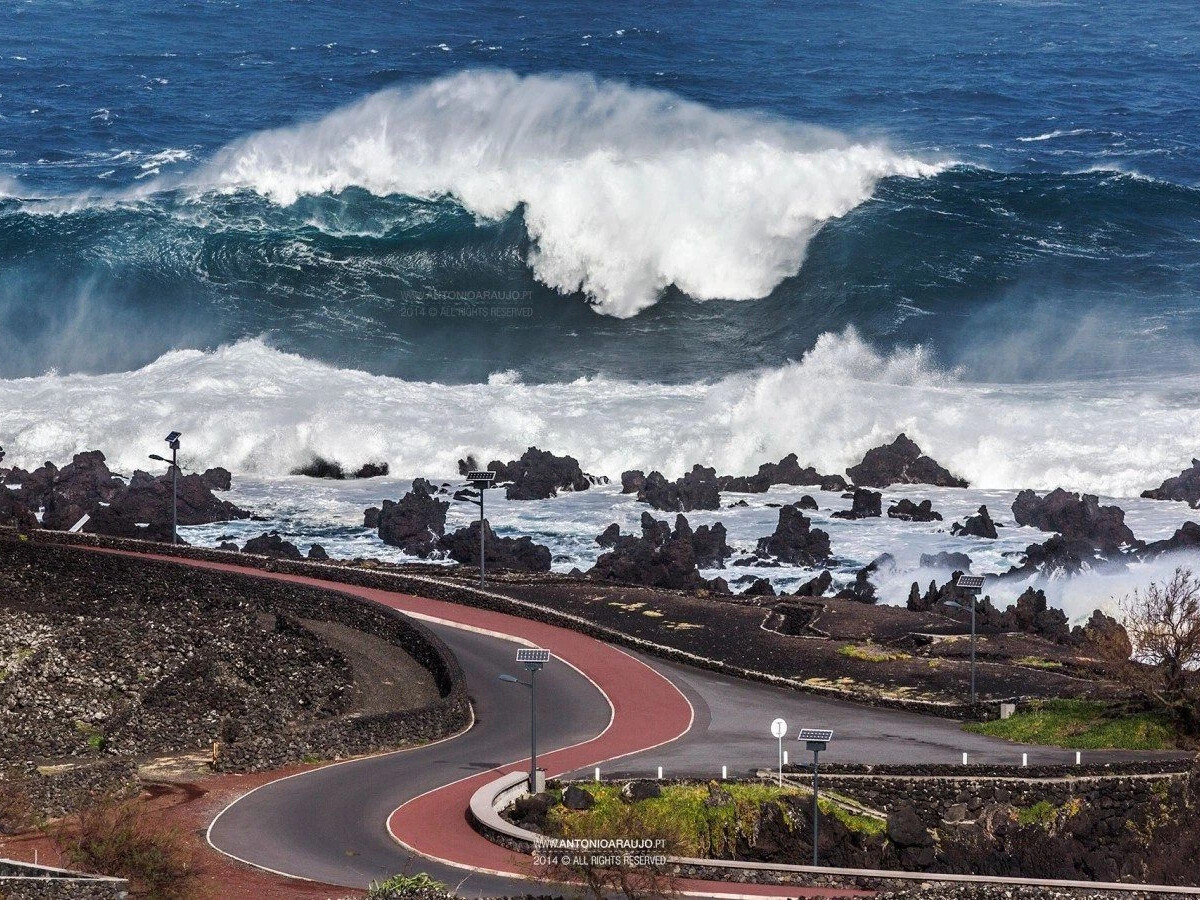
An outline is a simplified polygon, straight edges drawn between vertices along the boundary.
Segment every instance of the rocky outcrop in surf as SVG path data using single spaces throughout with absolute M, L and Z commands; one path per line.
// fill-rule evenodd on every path
M 1141 497 L 1149 499 L 1186 502 L 1193 507 L 1200 507 L 1200 460 L 1193 458 L 1191 462 L 1191 467 L 1184 470 L 1177 476 L 1167 478 L 1158 488 L 1143 491 Z
M 932 501 L 926 499 L 916 503 L 907 498 L 902 498 L 887 510 L 888 517 L 905 521 L 923 522 L 942 521 L 942 515 L 932 509 Z
M 715 559 L 718 563 L 731 553 L 724 541 L 724 528 L 719 523 L 708 530 L 701 540 L 697 540 L 700 529 L 693 530 L 683 515 L 677 516 L 675 530 L 665 521 L 656 520 L 649 512 L 643 512 L 641 518 L 641 536 L 622 534 L 617 524 L 610 525 L 596 540 L 606 550 L 588 573 L 589 577 L 610 581 L 658 587 L 689 590 L 713 586 L 699 575 L 698 566 Z
M 868 450 L 860 463 L 847 469 L 847 474 L 854 485 L 880 488 L 898 484 L 923 484 L 946 487 L 969 487 L 968 482 L 955 476 L 934 460 L 923 453 L 918 445 L 902 433 L 890 444 Z
M 548 572 L 551 566 L 551 554 L 548 548 L 534 542 L 528 535 L 515 538 L 497 536 L 486 519 L 483 524 L 486 550 L 486 563 L 488 568 L 521 572 Z M 480 546 L 480 522 L 474 521 L 469 525 L 444 536 L 438 543 L 439 547 L 458 563 L 466 565 L 478 565 Z
M 761 493 L 776 485 L 805 486 L 816 486 L 823 490 L 838 491 L 848 488 L 845 479 L 839 475 L 822 475 L 813 466 L 800 467 L 796 453 L 787 455 L 777 463 L 765 463 L 760 465 L 756 474 L 751 476 L 720 476 L 718 482 L 720 490 L 747 493 Z
M 385 476 L 389 474 L 389 464 L 385 462 L 369 462 L 348 473 L 340 463 L 316 456 L 309 462 L 292 470 L 290 474 L 316 478 L 338 480 L 372 478 Z
M 988 539 L 997 539 L 998 535 L 995 524 L 989 514 L 986 505 L 980 505 L 976 515 L 967 517 L 963 523 L 955 522 L 951 528 L 951 534 L 958 536 L 971 536 Z
M 436 499 L 436 490 L 431 483 L 423 478 L 414 479 L 413 488 L 398 501 L 384 500 L 381 508 L 369 508 L 364 515 L 364 525 L 377 528 L 380 539 L 385 543 L 417 557 L 426 557 L 439 548 L 439 543 L 444 534 L 449 501 Z
M 1124 511 L 1116 506 L 1100 506 L 1096 495 L 1083 495 L 1058 488 L 1041 498 L 1032 490 L 1022 490 L 1013 502 L 1012 509 L 1017 524 L 1057 532 L 1069 541 L 1086 542 L 1107 555 L 1115 554 L 1124 546 L 1138 545 L 1138 541 L 1124 521 Z
M 506 463 L 499 460 L 490 461 L 486 468 L 496 473 L 496 483 L 505 485 L 506 499 L 517 501 L 541 500 L 556 496 L 559 491 L 585 491 L 594 483 L 607 483 L 607 479 L 590 476 L 583 472 L 577 460 L 570 456 L 558 456 L 531 445 L 520 458 Z M 459 461 L 460 474 L 465 475 L 470 471 L 480 469 L 473 456 Z
M 826 564 L 831 558 L 830 536 L 823 530 L 811 527 L 811 520 L 803 514 L 798 505 L 790 504 L 780 508 L 776 528 L 772 534 L 759 540 L 757 546 L 758 554 L 771 557 L 782 562 L 802 566 L 816 566 Z
M 868 490 L 864 488 L 855 488 L 852 497 L 852 506 L 850 510 L 842 510 L 832 513 L 832 517 L 851 520 L 866 518 L 880 517 L 882 513 L 882 493 Z
M 283 539 L 276 530 L 272 532 L 265 533 L 249 540 L 242 549 L 244 553 L 263 555 L 283 559 L 299 560 L 305 558 L 296 545 Z
M 637 499 L 648 504 L 655 509 L 668 512 L 686 512 L 694 510 L 715 510 L 720 508 L 719 485 L 715 469 L 696 464 L 692 470 L 673 482 L 668 480 L 657 470 L 644 477 L 637 471 L 622 473 L 623 491 L 626 485 L 638 485 Z

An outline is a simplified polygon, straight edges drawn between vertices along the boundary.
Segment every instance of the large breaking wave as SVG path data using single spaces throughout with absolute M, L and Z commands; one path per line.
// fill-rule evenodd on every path
M 300 197 L 360 187 L 380 196 L 452 197 L 481 218 L 501 219 L 521 206 L 533 244 L 528 261 L 538 279 L 561 292 L 584 292 L 601 312 L 626 318 L 653 304 L 662 290 L 672 284 L 697 300 L 761 298 L 800 267 L 808 241 L 821 222 L 843 215 L 868 198 L 880 177 L 934 175 L 936 166 L 891 152 L 880 144 L 855 143 L 834 132 L 745 112 L 714 110 L 666 92 L 633 87 L 584 75 L 520 76 L 504 71 L 468 71 L 416 87 L 383 90 L 312 123 L 255 134 L 226 148 L 188 182 L 203 189 L 234 190 L 249 188 L 288 205 Z

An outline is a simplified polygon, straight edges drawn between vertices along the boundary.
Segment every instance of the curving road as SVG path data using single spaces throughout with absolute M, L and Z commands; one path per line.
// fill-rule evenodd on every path
M 551 774 L 588 772 L 598 762 L 606 773 L 652 774 L 660 764 L 668 775 L 718 776 L 724 764 L 732 776 L 775 764 L 777 750 L 767 725 L 778 714 L 788 720 L 793 735 L 799 726 L 833 727 L 836 736 L 826 760 L 865 762 L 956 762 L 966 750 L 974 761 L 1019 762 L 1023 750 L 1033 763 L 1073 759 L 1074 752 L 1022 746 L 963 733 L 953 721 L 832 701 L 637 656 L 565 629 L 476 608 L 318 579 L 168 557 L 162 560 L 324 587 L 398 608 L 426 621 L 459 658 L 467 679 L 476 721 L 467 731 L 433 745 L 324 767 L 267 784 L 247 794 L 223 811 L 209 827 L 210 844 L 232 857 L 275 872 L 338 886 L 359 887 L 394 873 L 424 871 L 470 896 L 545 892 L 545 886 L 519 876 L 528 871 L 528 859 L 484 840 L 471 829 L 464 814 L 470 794 L 499 774 L 528 767 L 528 696 L 525 688 L 498 681 L 499 672 L 514 672 L 514 640 L 550 647 L 557 657 L 539 676 L 539 760 Z M 738 884 L 737 895 L 797 896 L 797 890 Z M 730 894 L 730 885 L 694 882 L 686 886 L 697 894 Z M 843 895 L 856 892 L 816 889 L 805 895 Z

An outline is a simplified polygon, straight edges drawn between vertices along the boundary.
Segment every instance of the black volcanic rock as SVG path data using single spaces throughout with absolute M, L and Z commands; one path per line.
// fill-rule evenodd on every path
M 364 523 L 375 521 L 382 542 L 416 556 L 426 557 L 439 547 L 439 541 L 444 534 L 446 517 L 449 502 L 435 499 L 433 486 L 423 479 L 415 479 L 412 490 L 399 501 L 383 500 L 382 508 L 373 514 L 373 506 L 364 513 Z
M 1059 535 L 1055 535 L 1041 544 L 1032 544 L 1027 547 L 1025 563 L 1020 568 L 1011 571 L 1037 572 L 1048 577 L 1066 575 L 1073 575 L 1105 565 L 1108 560 L 1089 540 L 1069 539 Z
M 851 510 L 844 510 L 833 513 L 831 517 L 851 520 L 881 516 L 882 508 L 882 493 L 868 490 L 864 488 L 856 488 L 853 493 L 852 506 Z
M 290 474 L 323 479 L 338 480 L 368 478 L 384 476 L 389 473 L 389 465 L 385 462 L 368 462 L 352 473 L 347 473 L 340 463 L 316 455 L 312 461 L 292 470 Z
M 951 533 L 960 536 L 972 536 L 981 538 L 996 539 L 998 535 L 995 525 L 991 518 L 985 505 L 981 505 L 978 509 L 977 514 L 966 518 L 965 522 L 961 524 L 956 522 L 951 526 Z
M 828 570 L 824 570 L 821 574 L 799 586 L 794 593 L 795 596 L 802 597 L 820 597 L 824 595 L 832 585 L 832 576 Z
M 1103 658 L 1114 659 L 1128 659 L 1132 652 L 1132 645 L 1126 629 L 1120 622 L 1096 608 L 1085 625 L 1072 627 L 1070 635 L 1070 643 Z
M 721 476 L 718 480 L 720 490 L 734 492 L 759 493 L 767 491 L 771 486 L 779 484 L 795 486 L 820 486 L 826 490 L 845 489 L 845 483 L 841 476 L 824 476 L 811 466 L 800 467 L 796 453 L 792 453 L 786 456 L 777 463 L 765 463 L 760 465 L 757 474 L 750 476 Z M 825 487 L 836 483 L 837 487 Z
M 971 560 L 968 555 L 960 552 L 950 552 L 942 551 L 936 554 L 920 554 L 920 566 L 924 568 L 948 569 L 969 573 L 971 569 Z
M 1124 545 L 1137 545 L 1138 541 L 1124 521 L 1124 511 L 1115 506 L 1100 506 L 1096 496 L 1078 494 L 1058 488 L 1041 498 L 1032 490 L 1022 490 L 1012 505 L 1015 522 L 1020 525 L 1032 526 L 1042 530 L 1057 532 L 1069 541 L 1083 541 L 1107 554 L 1114 554 Z
M 519 459 L 508 462 L 491 461 L 487 468 L 495 472 L 497 483 L 506 483 L 506 499 L 523 501 L 547 499 L 556 496 L 560 490 L 581 491 L 589 488 L 593 482 L 581 469 L 577 460 L 569 456 L 556 456 L 551 452 L 529 447 Z
M 683 516 L 677 518 L 677 527 L 674 533 L 667 522 L 656 520 L 647 512 L 643 512 L 641 518 L 642 536 L 620 534 L 616 526 L 610 526 L 601 536 L 609 551 L 602 553 L 588 574 L 592 577 L 609 581 L 688 590 L 705 586 L 704 579 L 699 575 L 692 532 Z
M 1151 557 L 1178 550 L 1193 549 L 1200 548 L 1200 525 L 1192 521 L 1187 521 L 1177 530 L 1171 538 L 1147 544 L 1142 550 L 1142 554 L 1147 557 Z
M 527 536 L 512 538 L 497 536 L 485 519 L 484 528 L 487 567 L 491 568 L 530 572 L 545 572 L 550 570 L 552 558 L 548 548 L 534 542 Z M 441 538 L 439 544 L 457 563 L 478 565 L 480 537 L 480 522 L 474 521 L 469 525 Z
M 270 532 L 251 539 L 244 546 L 242 552 L 295 560 L 300 560 L 304 558 L 301 552 L 293 543 L 286 541 L 276 532 Z
M 327 552 L 320 544 L 313 544 L 310 548 L 308 554 L 308 560 L 325 561 L 330 560 Z
M 815 511 L 818 509 L 818 505 L 814 498 L 807 494 L 800 497 L 796 504 L 800 509 L 805 510 Z
M 378 529 L 381 510 L 379 507 L 370 507 L 364 511 L 364 520 L 363 527 L 371 529 Z
M 895 571 L 896 563 L 894 557 L 888 553 L 883 553 L 866 566 L 859 570 L 853 583 L 835 595 L 840 599 L 847 599 L 869 604 L 875 604 L 878 600 L 875 585 L 870 581 L 871 576 L 879 572 Z
M 644 473 L 639 470 L 628 470 L 621 473 L 622 494 L 637 494 L 641 492 L 645 485 L 646 477 Z
M 690 472 L 673 482 L 668 482 L 660 472 L 651 471 L 638 494 L 638 499 L 661 511 L 684 512 L 698 509 L 713 510 L 720 508 L 719 484 L 714 469 L 696 464 Z
M 776 529 L 771 535 L 760 539 L 757 544 L 759 553 L 771 556 L 783 562 L 804 566 L 815 566 L 823 564 L 829 560 L 831 555 L 830 541 L 827 532 L 811 527 L 811 521 L 804 515 L 795 503 L 780 508 Z
M 739 595 L 742 597 L 776 597 L 776 592 L 771 582 L 767 579 L 759 577 L 755 577 L 748 588 Z
M 727 543 L 727 533 L 723 524 L 718 522 L 711 526 L 702 525 L 693 530 L 684 515 L 678 514 L 676 520 L 673 538 L 689 540 L 692 544 L 697 567 L 702 568 L 724 568 L 724 559 L 732 555 L 732 550 Z M 604 546 L 601 540 L 604 534 L 596 538 L 597 542 Z
M 1182 471 L 1178 476 L 1168 478 L 1157 488 L 1144 491 L 1140 496 L 1149 499 L 1177 501 L 1187 502 L 1192 507 L 1200 507 L 1200 460 L 1192 459 L 1191 467 Z
M 200 474 L 201 480 L 208 489 L 214 492 L 227 491 L 231 489 L 232 485 L 232 476 L 228 469 L 221 467 L 215 467 L 206 470 Z
M 917 504 L 907 498 L 902 498 L 889 508 L 887 513 L 888 517 L 909 521 L 921 522 L 942 521 L 942 515 L 933 510 L 931 501 L 926 499 Z
M 39 524 L 33 512 L 19 500 L 15 494 L 6 487 L 0 486 L 0 526 L 16 527 L 23 529 L 38 528 Z
M 109 503 L 113 509 L 138 522 L 170 522 L 172 513 L 172 487 L 170 474 L 154 476 L 142 471 L 135 471 L 127 488 L 114 496 Z M 215 496 L 202 475 L 190 474 L 179 477 L 177 486 L 178 522 L 180 526 L 200 525 L 235 519 L 249 518 L 249 513 Z
M 1061 610 L 1049 607 L 1044 591 L 1030 587 L 1019 596 L 1015 604 L 1002 614 L 1002 627 L 1008 630 L 1020 631 L 1041 636 L 1054 641 L 1063 641 L 1070 635 L 1065 613 Z
M 855 485 L 874 487 L 885 487 L 895 484 L 924 484 L 947 487 L 968 487 L 968 482 L 955 476 L 931 458 L 924 455 L 918 445 L 904 434 L 900 434 L 893 443 L 868 450 L 860 464 L 847 469 L 847 474 Z

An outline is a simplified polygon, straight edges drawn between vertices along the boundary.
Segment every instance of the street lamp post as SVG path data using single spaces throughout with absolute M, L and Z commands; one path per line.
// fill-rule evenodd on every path
M 976 680 L 976 620 L 977 598 L 983 586 L 984 576 L 960 575 L 957 582 L 957 586 L 971 595 L 971 610 L 970 669 L 970 689 L 971 707 L 975 706 L 977 701 Z
M 492 485 L 496 477 L 495 472 L 487 470 L 468 471 L 467 479 L 478 491 L 478 500 L 471 500 L 480 507 L 480 587 L 485 587 L 485 531 L 484 496 L 486 489 Z
M 179 470 L 177 456 L 180 445 L 181 432 L 171 431 L 165 439 L 172 452 L 172 456 L 169 461 L 156 454 L 151 454 L 150 458 L 154 460 L 168 463 L 172 478 L 172 544 L 178 544 L 177 488 Z
M 813 752 L 813 810 L 812 814 L 813 822 L 813 866 L 819 866 L 819 772 L 818 765 L 820 752 L 825 750 L 832 738 L 833 730 L 801 728 L 797 739 L 806 742 L 806 750 Z
M 523 685 L 530 689 L 531 705 L 531 716 L 530 733 L 531 747 L 530 770 L 528 785 L 531 795 L 539 792 L 537 761 L 537 716 L 536 693 L 536 675 L 550 659 L 551 655 L 549 650 L 538 648 L 520 648 L 517 652 L 516 661 L 522 664 L 530 674 L 530 680 L 526 682 L 507 674 L 502 674 L 498 677 L 505 682 Z

